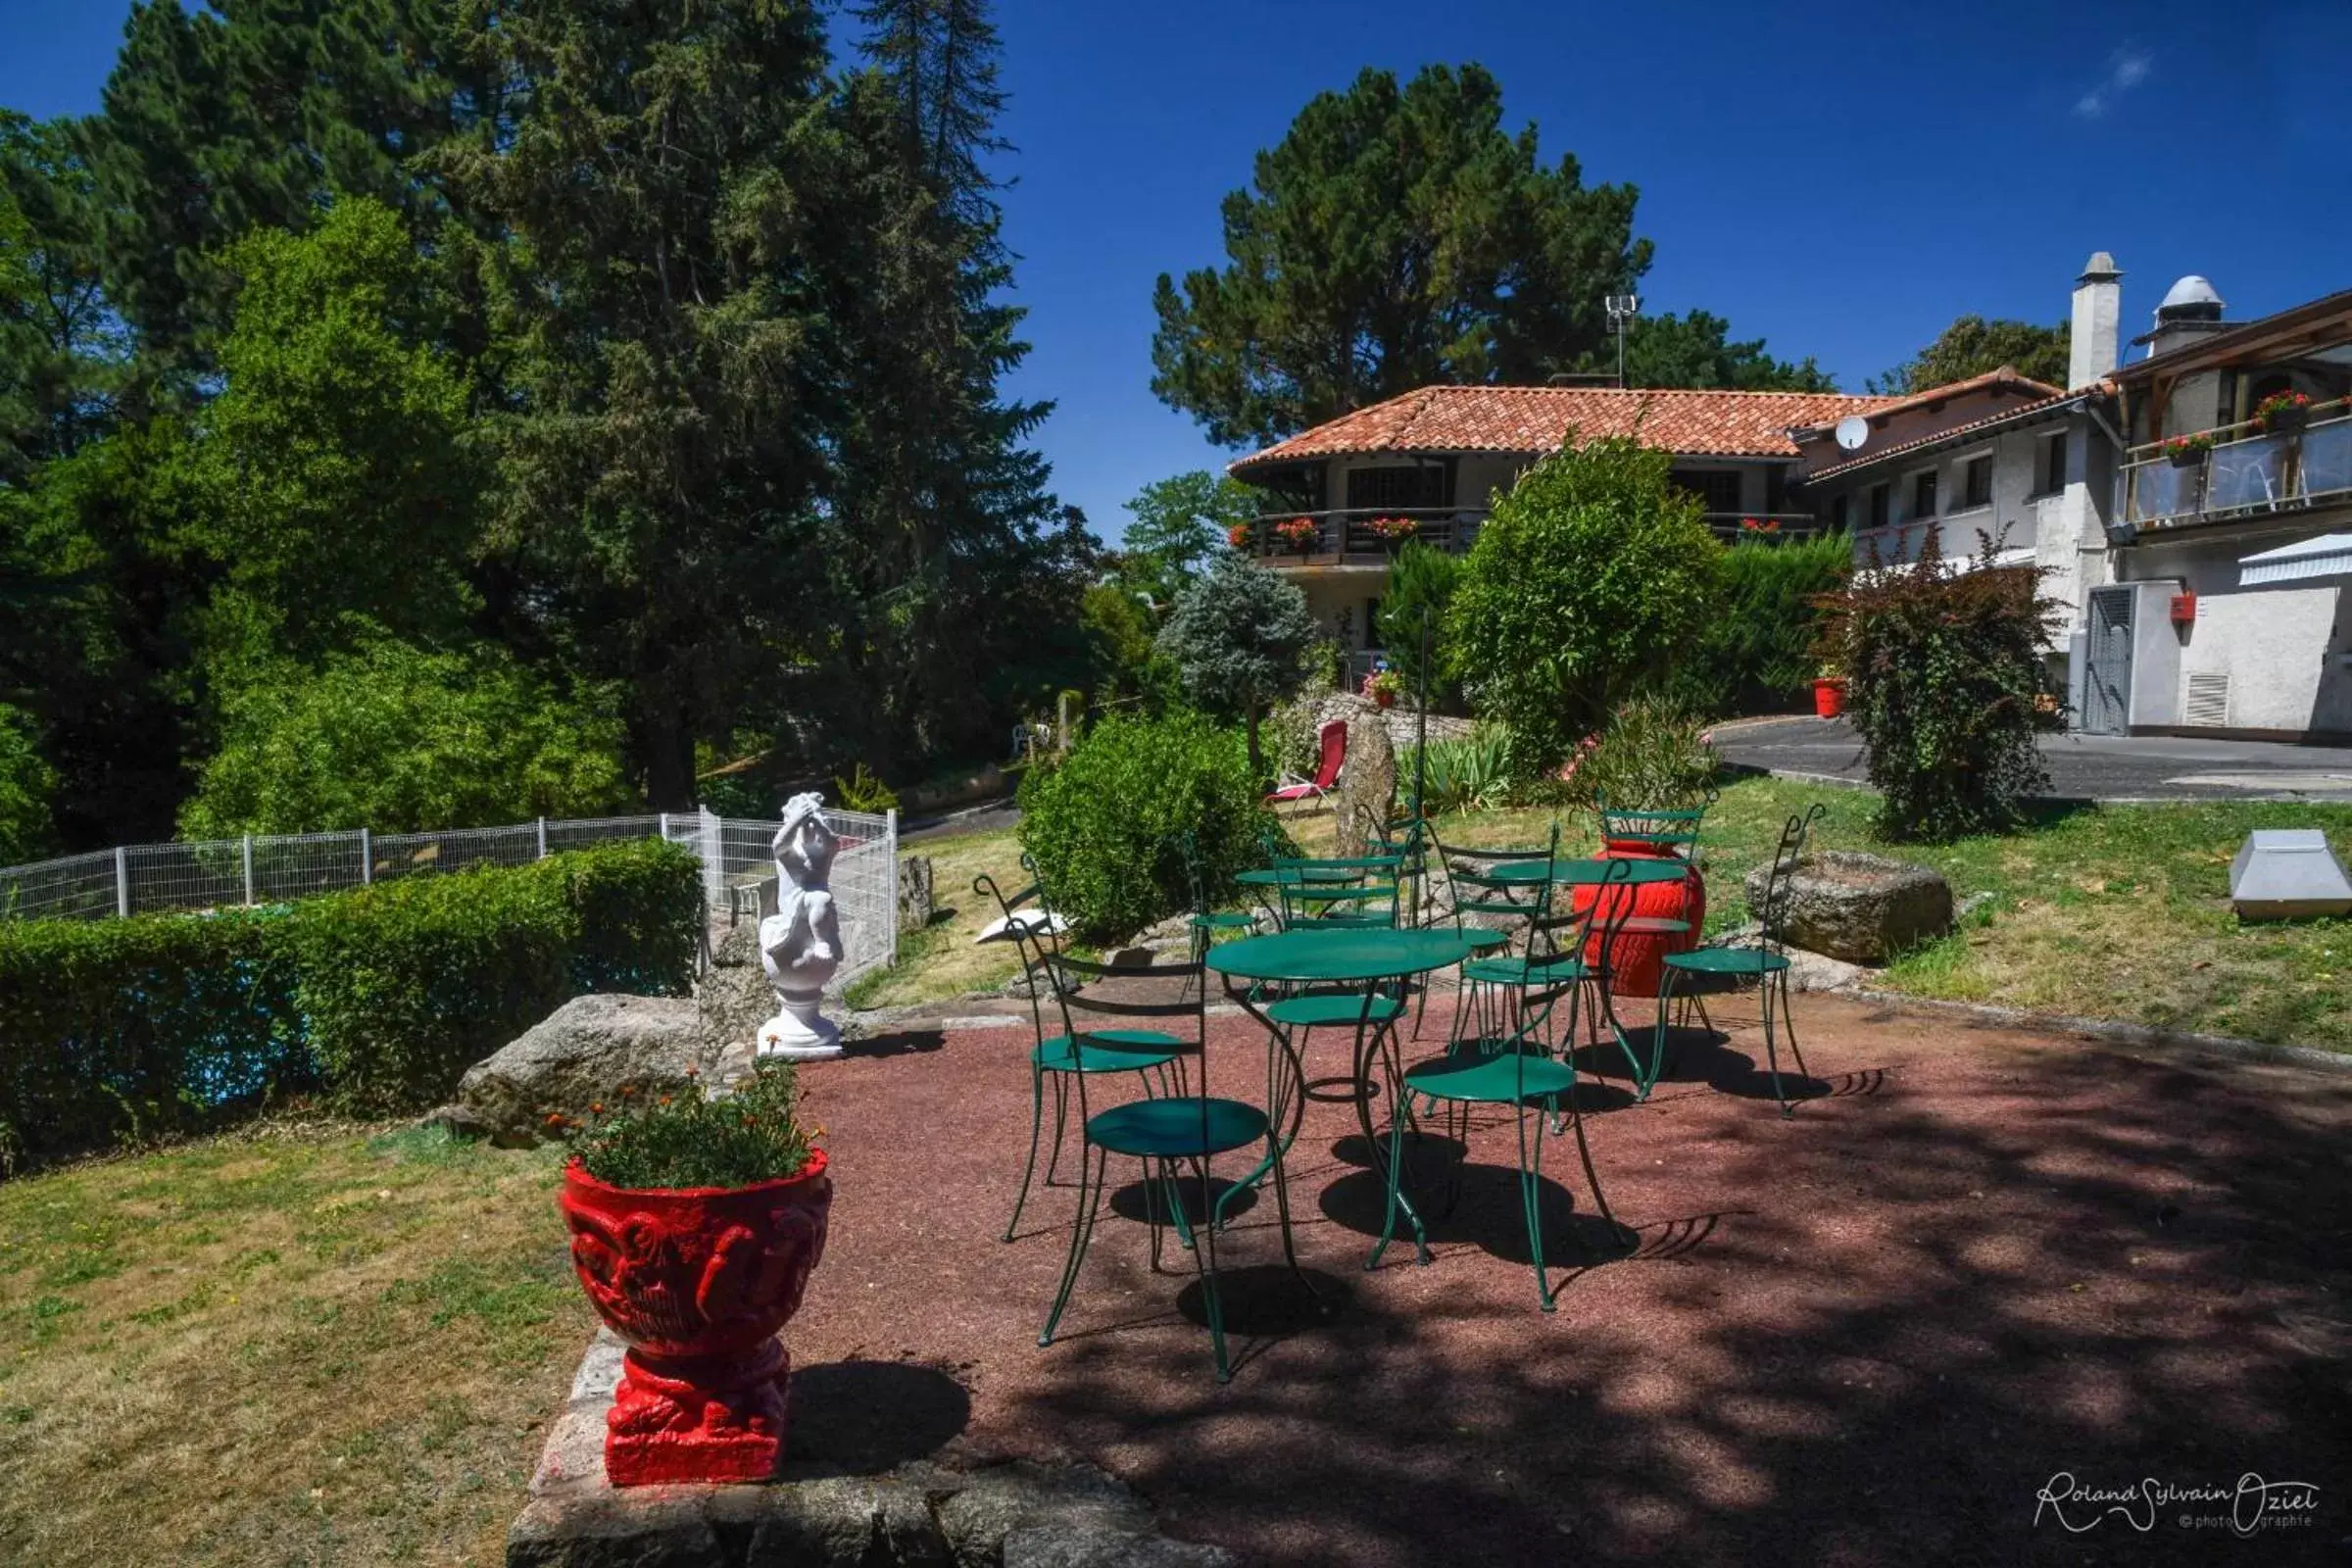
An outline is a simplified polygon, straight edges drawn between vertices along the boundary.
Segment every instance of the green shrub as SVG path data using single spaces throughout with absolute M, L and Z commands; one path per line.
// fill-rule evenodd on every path
M 0 703 L 0 866 L 34 860 L 53 851 L 55 836 L 50 804 L 58 783 L 54 772 L 36 750 L 30 719 L 15 709 Z
M 1417 701 L 1424 685 L 1419 658 L 1424 634 L 1424 612 L 1433 667 L 1428 673 L 1428 695 L 1433 705 L 1448 703 L 1459 693 L 1445 675 L 1446 612 L 1465 572 L 1464 559 L 1416 540 L 1406 542 L 1396 558 L 1379 608 L 1374 628 L 1390 662 L 1402 678 L 1405 692 Z
M 125 920 L 0 920 L 0 1147 L 35 1161 L 123 1141 L 201 1130 L 234 1118 L 285 1092 L 317 1087 L 292 1000 L 291 974 L 276 938 L 284 921 L 271 911 L 234 911 L 216 916 L 147 915 Z
M 633 1189 L 705 1187 L 740 1188 L 794 1176 L 808 1162 L 810 1138 L 798 1117 L 797 1076 L 790 1062 L 771 1059 L 757 1063 L 753 1075 L 723 1099 L 712 1099 L 705 1089 L 650 1103 L 631 1103 L 596 1120 L 573 1145 L 588 1175 L 611 1186 Z
M 1668 482 L 1673 456 L 1617 437 L 1566 447 L 1524 472 L 1482 526 L 1449 608 L 1446 635 L 1447 658 L 1479 711 L 1511 727 L 1513 772 L 1530 780 L 1551 773 L 1626 696 L 1662 677 L 1687 640 L 1715 615 L 1720 549 L 1706 529 L 1697 500 Z
M 376 1112 L 415 1107 L 446 1096 L 465 1066 L 502 1046 L 569 996 L 588 989 L 676 993 L 687 987 L 703 922 L 699 862 L 680 847 L 639 840 L 568 853 L 526 866 L 421 875 L 284 906 L 209 915 L 154 914 L 120 920 L 0 920 L 0 1146 L 39 1160 L 129 1140 L 213 1127 L 288 1093 L 322 1089 L 344 1109 Z
M 1276 707 L 1269 714 L 1263 731 L 1270 765 L 1277 774 L 1287 773 L 1312 778 L 1319 762 L 1319 722 L 1323 706 L 1337 690 L 1335 662 L 1311 659 L 1305 682 L 1295 696 Z
M 1667 700 L 1643 697 L 1621 706 L 1603 729 L 1580 743 L 1551 795 L 1564 803 L 1590 808 L 1601 802 L 1624 809 L 1677 809 L 1695 805 L 1714 781 L 1720 764 L 1699 721 Z
M 1481 723 L 1466 737 L 1430 741 L 1426 747 L 1425 771 L 1419 779 L 1425 813 L 1457 812 L 1502 807 L 1510 793 L 1508 731 L 1498 725 Z M 1408 747 L 1397 760 L 1398 790 L 1408 798 L 1416 783 L 1416 753 Z
M 1817 672 L 1821 614 L 1816 601 L 1838 588 L 1850 571 L 1852 546 L 1848 536 L 1835 533 L 1778 543 L 1749 534 L 1724 550 L 1721 558 L 1722 609 L 1698 627 L 1668 678 L 1666 691 L 1679 706 L 1697 715 L 1724 716 L 1788 710 Z
M 2056 633 L 2058 606 L 2040 593 L 2037 567 L 1993 567 L 1988 560 L 1962 573 L 1943 560 L 1932 528 L 1917 565 L 1861 572 L 1846 591 L 1827 599 L 1822 656 L 1846 670 L 1845 715 L 1865 742 L 1870 782 L 1882 795 L 1878 831 L 1888 839 L 1943 840 L 2005 826 L 2016 820 L 2023 797 L 2048 788 L 2035 740 L 2039 701 L 2049 685 L 2041 650 Z
M 682 848 L 649 841 L 595 848 L 515 869 L 488 868 L 409 878 L 297 906 L 289 934 L 297 970 L 296 1002 L 308 1024 L 310 1049 L 337 1105 L 351 1111 L 382 1111 L 424 1103 L 447 1094 L 466 1065 L 492 1053 L 573 994 L 618 982 L 655 994 L 682 992 L 688 983 L 701 913 L 699 861 Z
M 192 838 L 337 830 L 365 825 L 387 832 L 498 824 L 537 816 L 596 815 L 632 800 L 619 760 L 623 738 L 609 696 L 578 703 L 548 689 L 503 650 L 486 646 L 464 653 L 432 652 L 377 636 L 353 653 L 330 655 L 317 672 L 281 660 L 251 673 L 225 698 L 220 749 L 205 763 L 197 789 L 179 811 L 181 831 Z
M 1192 896 L 1180 839 L 1192 835 L 1207 896 L 1219 902 L 1233 895 L 1235 874 L 1256 862 L 1264 811 L 1242 739 L 1198 712 L 1177 712 L 1155 720 L 1108 719 L 1093 728 L 1057 768 L 1030 770 L 1019 789 L 1022 845 L 1036 859 L 1051 896 L 1081 939 L 1115 942 L 1191 906 Z

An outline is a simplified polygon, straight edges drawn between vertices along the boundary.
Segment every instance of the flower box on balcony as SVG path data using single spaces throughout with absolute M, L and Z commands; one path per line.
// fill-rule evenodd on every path
M 2182 468 L 2197 466 L 2204 463 L 2215 443 L 2213 435 L 2209 432 L 2198 432 L 2168 438 L 2161 443 L 2161 453 L 2173 466 Z
M 2263 432 L 2273 434 L 2289 434 L 2301 431 L 2308 422 L 2312 404 L 2310 396 L 2301 392 L 2283 391 L 2265 399 L 2253 411 L 2252 421 Z
M 1281 548 L 1290 553 L 1303 555 L 1312 551 L 1318 540 L 1320 530 L 1314 519 L 1304 516 L 1298 516 L 1273 524 L 1272 531 Z

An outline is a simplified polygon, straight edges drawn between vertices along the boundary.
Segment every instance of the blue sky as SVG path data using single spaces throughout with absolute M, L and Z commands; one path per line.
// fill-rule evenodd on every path
M 1712 310 L 1788 359 L 1811 353 L 1849 389 L 1907 356 L 1962 312 L 2054 321 L 2088 252 L 2110 249 L 2126 271 L 2126 327 L 2136 331 L 2175 276 L 2203 271 L 2242 318 L 2352 284 L 2352 125 L 2342 63 L 2352 58 L 2352 3 L 2325 0 L 2234 7 L 2153 3 L 1868 5 L 1500 3 L 1496 0 L 1206 0 L 1152 6 L 1074 0 L 999 0 L 1011 141 L 1005 225 L 1034 352 L 1009 390 L 1058 404 L 1041 438 L 1060 492 L 1113 539 L 1127 520 L 1120 503 L 1148 480 L 1228 460 L 1149 392 L 1153 276 L 1218 262 L 1218 205 L 1308 98 L 1373 65 L 1406 74 L 1426 62 L 1482 62 L 1503 81 L 1508 122 L 1539 123 L 1546 158 L 1575 151 L 1589 178 L 1639 184 L 1638 231 L 1657 244 L 1645 308 Z M 128 5 L 99 0 L 0 0 L 0 102 L 38 116 L 92 111 Z

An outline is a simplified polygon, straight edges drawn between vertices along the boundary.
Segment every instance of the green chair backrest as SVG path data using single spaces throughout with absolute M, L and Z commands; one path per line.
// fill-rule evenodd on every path
M 1826 814 L 1826 807 L 1816 802 L 1805 812 L 1790 815 L 1782 831 L 1768 877 L 1762 906 L 1753 911 L 1760 925 L 1759 945 L 1767 952 L 1783 951 L 1789 886 L 1813 823 Z

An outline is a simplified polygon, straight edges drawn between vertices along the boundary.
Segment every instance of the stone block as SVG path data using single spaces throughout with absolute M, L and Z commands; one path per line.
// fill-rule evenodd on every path
M 618 1104 L 624 1086 L 643 1094 L 674 1092 L 689 1084 L 688 1068 L 706 1073 L 716 1057 L 706 1037 L 697 1004 L 691 999 L 596 994 L 573 998 L 496 1054 L 467 1069 L 458 1087 L 457 1103 L 497 1142 L 521 1144 L 547 1138 L 549 1116 L 584 1117 L 594 1103 Z
M 1883 965 L 1905 949 L 1946 934 L 1952 926 L 1953 903 L 1948 883 L 1935 868 L 1858 852 L 1826 851 L 1801 857 L 1785 891 L 1778 930 L 1786 944 L 1856 964 Z M 1749 872 L 1744 886 L 1751 909 L 1763 911 L 1771 866 L 1763 863 Z

